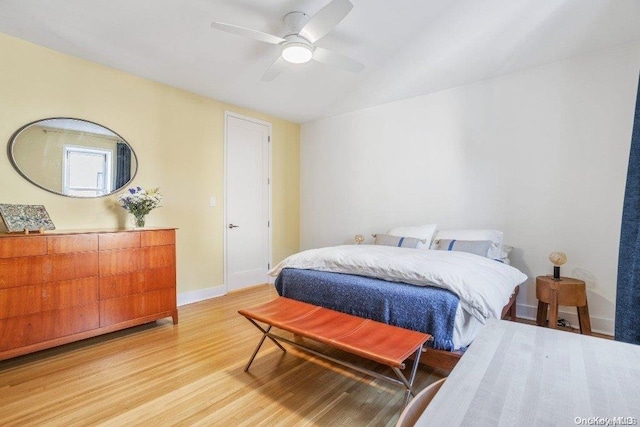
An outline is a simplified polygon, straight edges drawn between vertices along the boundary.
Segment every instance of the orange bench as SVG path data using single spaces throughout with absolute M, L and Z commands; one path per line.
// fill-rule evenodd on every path
M 266 303 L 238 311 L 264 334 L 244 370 L 248 370 L 266 338 L 271 339 L 281 350 L 286 351 L 279 342 L 284 342 L 323 358 L 374 377 L 405 387 L 407 391 L 405 404 L 410 395 L 415 395 L 413 384 L 423 346 L 431 337 L 429 334 L 418 332 L 347 314 L 283 297 L 280 297 Z M 399 379 L 393 378 L 330 356 L 271 332 L 272 326 L 292 333 L 391 367 Z M 405 368 L 404 361 L 415 354 L 411 375 L 408 380 L 400 371 Z M 267 324 L 266 329 L 257 322 Z

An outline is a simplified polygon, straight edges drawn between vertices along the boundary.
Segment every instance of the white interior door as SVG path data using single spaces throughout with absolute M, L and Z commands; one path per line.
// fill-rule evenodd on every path
M 271 124 L 232 114 L 226 112 L 225 117 L 225 221 L 225 277 L 228 291 L 267 282 L 267 275 L 270 259 L 270 197 L 269 186 L 270 152 L 269 148 Z

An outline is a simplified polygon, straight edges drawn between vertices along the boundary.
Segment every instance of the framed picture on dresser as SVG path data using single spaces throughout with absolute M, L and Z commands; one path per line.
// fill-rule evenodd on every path
M 43 205 L 0 204 L 0 215 L 6 227 L 8 232 L 27 232 L 45 230 L 54 230 L 55 227 L 48 213 Z

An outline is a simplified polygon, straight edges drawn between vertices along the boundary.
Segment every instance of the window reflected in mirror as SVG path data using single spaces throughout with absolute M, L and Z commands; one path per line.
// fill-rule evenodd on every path
M 137 171 L 137 159 L 130 145 L 118 134 L 103 126 L 85 120 L 70 118 L 52 118 L 30 123 L 16 131 L 9 142 L 9 154 L 11 162 L 19 173 L 28 180 L 39 187 L 54 193 L 74 197 L 88 198 L 105 196 L 121 190 L 134 178 Z

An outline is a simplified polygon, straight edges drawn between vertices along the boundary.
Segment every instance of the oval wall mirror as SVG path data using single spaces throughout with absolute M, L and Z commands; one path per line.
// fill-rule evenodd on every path
M 117 192 L 129 184 L 136 175 L 138 163 L 137 158 L 132 148 L 120 135 L 105 127 L 86 120 L 71 118 L 49 118 L 30 123 L 17 130 L 10 139 L 8 147 L 8 155 L 13 166 L 22 176 L 35 185 L 50 192 L 66 196 L 85 198 L 101 197 Z

